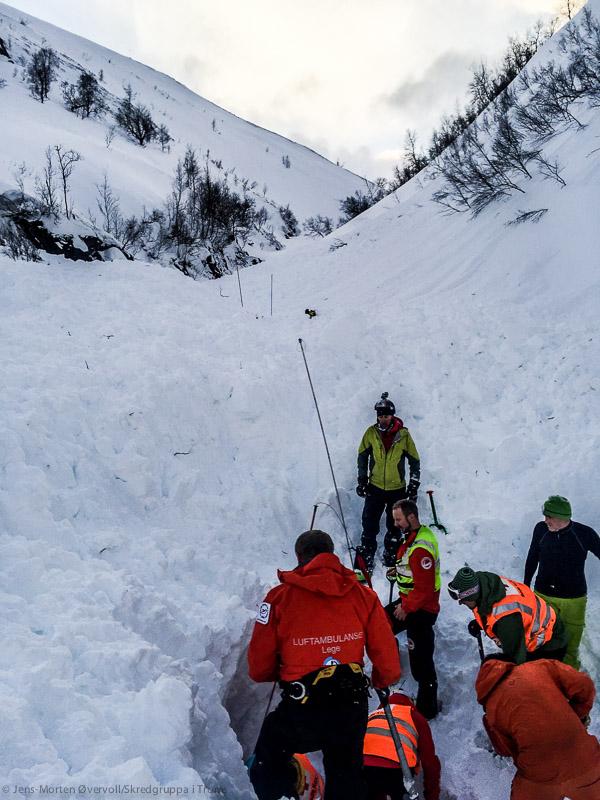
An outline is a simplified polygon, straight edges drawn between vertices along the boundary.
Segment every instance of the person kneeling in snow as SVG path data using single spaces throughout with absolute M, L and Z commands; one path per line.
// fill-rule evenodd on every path
M 389 698 L 390 709 L 402 744 L 407 763 L 414 775 L 423 768 L 424 794 L 425 800 L 440 800 L 440 762 L 436 754 L 429 724 L 407 696 L 401 693 L 392 693 Z M 404 800 L 405 790 L 400 762 L 385 714 L 381 707 L 370 714 L 363 748 L 364 756 L 364 770 L 368 791 L 368 800 Z
M 333 542 L 326 532 L 315 530 L 302 533 L 294 544 L 298 565 L 294 570 L 278 573 L 281 584 L 269 592 L 260 607 L 248 651 L 249 675 L 256 682 L 279 680 L 283 696 L 278 707 L 265 718 L 256 747 L 250 777 L 259 800 L 276 800 L 281 797 L 297 797 L 295 782 L 296 773 L 291 760 L 294 753 L 323 751 L 326 800 L 365 800 L 366 792 L 362 770 L 362 750 L 368 715 L 368 681 L 363 671 L 365 649 L 372 663 L 372 683 L 377 688 L 384 688 L 398 680 L 401 673 L 398 649 L 384 610 L 375 592 L 359 583 L 353 571 L 343 566 L 333 551 Z
M 511 800 L 562 800 L 566 796 L 572 800 L 600 800 L 600 745 L 597 739 L 586 731 L 595 694 L 594 684 L 589 676 L 555 660 L 542 659 L 517 665 L 505 660 L 506 656 L 492 655 L 483 660 L 476 682 L 477 700 L 485 708 L 484 725 L 497 754 L 512 757 L 517 769 L 512 785 Z
M 471 609 L 480 627 L 502 650 L 515 664 L 542 658 L 564 659 L 567 647 L 567 636 L 563 625 L 553 608 L 524 584 L 493 573 L 476 571 L 467 566 L 459 570 L 448 586 L 450 597 Z

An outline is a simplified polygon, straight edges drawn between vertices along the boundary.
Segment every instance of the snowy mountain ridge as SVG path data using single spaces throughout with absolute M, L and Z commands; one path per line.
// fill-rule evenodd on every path
M 72 193 L 76 210 L 83 218 L 90 211 L 97 217 L 95 185 L 102 183 L 105 173 L 127 216 L 162 206 L 169 193 L 177 160 L 182 157 L 188 144 L 195 148 L 218 178 L 226 175 L 233 189 L 241 193 L 243 183 L 258 205 L 266 208 L 277 233 L 281 226 L 278 207 L 289 205 L 300 221 L 318 213 L 337 219 L 340 200 L 365 185 L 365 181 L 304 146 L 245 121 L 211 103 L 168 76 L 0 2 L 0 33 L 9 57 L 0 55 L 0 79 L 7 83 L 0 93 L 0 108 L 3 116 L 0 161 L 0 192 L 15 188 L 20 165 L 25 164 L 25 191 L 33 195 L 35 176 L 41 174 L 46 147 L 60 144 L 83 155 L 72 176 Z M 108 133 L 114 124 L 111 114 L 81 119 L 65 109 L 60 84 L 76 82 L 83 70 L 95 75 L 112 111 L 130 84 L 136 101 L 149 107 L 156 125 L 165 124 L 174 140 L 164 153 L 156 142 L 140 148 L 122 132 Z M 59 56 L 58 79 L 51 86 L 49 100 L 41 104 L 31 96 L 23 73 L 32 53 L 41 47 L 51 47 Z
M 466 631 L 468 612 L 449 601 L 444 585 L 463 563 L 520 580 L 533 526 L 549 493 L 569 496 L 576 519 L 599 529 L 597 472 L 600 354 L 597 326 L 599 302 L 600 113 L 581 103 L 582 128 L 568 127 L 544 144 L 544 152 L 561 160 L 565 186 L 534 173 L 523 194 L 515 192 L 477 214 L 442 214 L 431 197 L 443 179 L 420 176 L 325 240 L 301 240 L 242 275 L 243 308 L 235 276 L 204 284 L 140 263 L 71 264 L 58 257 L 37 265 L 1 259 L 0 336 L 4 383 L 0 404 L 0 607 L 7 626 L 0 631 L 0 698 L 7 720 L 0 730 L 3 783 L 20 787 L 130 784 L 159 787 L 202 787 L 234 799 L 253 797 L 241 757 L 252 750 L 271 687 L 249 684 L 244 654 L 257 606 L 279 568 L 293 567 L 292 542 L 309 524 L 314 503 L 319 503 L 316 525 L 332 533 L 341 559 L 348 563 L 343 533 L 332 509 L 336 500 L 297 338 L 304 341 L 353 543 L 360 534 L 361 501 L 354 495 L 356 448 L 382 390 L 389 391 L 422 456 L 422 488 L 434 488 L 439 516 L 450 532 L 439 540 L 444 584 L 435 653 L 444 712 L 431 724 L 443 771 L 444 800 L 505 800 L 515 768 L 487 750 L 473 686 L 478 663 L 477 647 Z M 596 682 L 600 681 L 600 564 L 590 559 L 588 619 L 581 660 Z M 511 224 L 524 209 L 549 209 L 536 223 Z M 401 639 L 405 690 L 412 691 L 405 640 Z M 380 568 L 374 582 L 382 600 L 389 592 Z M 537 58 L 561 56 L 554 41 Z M 431 520 L 424 494 L 419 499 L 422 519 Z M 597 702 L 590 731 L 600 734 Z M 588 4 L 600 16 L 600 2 Z

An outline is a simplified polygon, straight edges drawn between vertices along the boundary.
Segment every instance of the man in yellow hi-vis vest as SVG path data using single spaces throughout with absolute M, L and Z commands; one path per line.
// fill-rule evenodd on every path
M 419 522 L 417 504 L 409 500 L 400 500 L 393 506 L 393 516 L 396 528 L 401 532 L 399 547 L 396 554 L 395 566 L 388 570 L 387 578 L 397 584 L 400 598 L 386 607 L 394 634 L 406 630 L 408 643 L 411 672 L 418 685 L 416 708 L 429 720 L 438 714 L 437 693 L 437 677 L 433 658 L 435 642 L 434 627 L 439 611 L 439 594 L 441 585 L 439 552 L 437 540 L 431 529 Z

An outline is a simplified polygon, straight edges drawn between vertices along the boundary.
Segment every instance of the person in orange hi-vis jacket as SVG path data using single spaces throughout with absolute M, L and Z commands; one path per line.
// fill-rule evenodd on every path
M 440 762 L 437 756 L 429 724 L 426 718 L 420 713 L 407 695 L 398 692 L 390 695 L 389 700 L 390 707 L 407 763 L 414 775 L 423 770 L 424 800 L 440 800 Z M 368 800 L 403 800 L 405 793 L 402 769 L 386 716 L 381 707 L 369 715 L 367 730 L 363 746 L 364 760 L 364 772 L 368 790 Z
M 300 534 L 294 547 L 299 566 L 291 571 L 277 573 L 281 583 L 269 592 L 259 609 L 248 652 L 249 675 L 255 681 L 278 681 L 282 690 L 282 701 L 265 719 L 256 746 L 250 777 L 259 800 L 276 800 L 283 796 L 293 796 L 295 771 L 291 759 L 294 753 L 322 751 L 325 776 L 325 800 L 366 800 L 366 790 L 362 773 L 362 749 L 368 714 L 368 681 L 363 670 L 365 651 L 372 662 L 372 683 L 377 688 L 384 688 L 397 681 L 401 674 L 398 648 L 385 612 L 375 592 L 359 583 L 353 571 L 343 566 L 334 552 L 333 542 L 326 532 L 315 530 Z
M 310 760 L 305 754 L 294 754 L 293 761 L 296 763 L 298 776 L 297 779 L 297 795 L 300 800 L 323 800 L 324 796 L 324 782 L 322 777 Z
M 517 769 L 512 785 L 511 800 L 562 800 L 565 796 L 573 800 L 600 800 L 600 745 L 596 737 L 588 733 L 589 713 L 594 701 L 595 689 L 590 676 L 556 660 L 543 659 L 515 665 L 500 654 L 484 659 L 476 681 L 477 699 L 485 708 L 484 724 L 494 748 L 499 755 L 512 757 Z

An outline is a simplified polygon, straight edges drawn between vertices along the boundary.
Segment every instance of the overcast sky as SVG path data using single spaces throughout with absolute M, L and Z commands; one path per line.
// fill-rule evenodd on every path
M 457 100 L 462 103 L 469 78 L 469 67 L 483 58 L 491 64 L 500 56 L 511 34 L 524 33 L 539 18 L 547 19 L 556 10 L 560 0 L 84 0 L 13 0 L 10 4 L 172 75 L 201 95 L 248 120 L 310 146 L 335 161 L 371 178 L 388 174 L 399 159 L 406 129 L 416 129 L 424 143 L 444 111 L 454 111 Z

